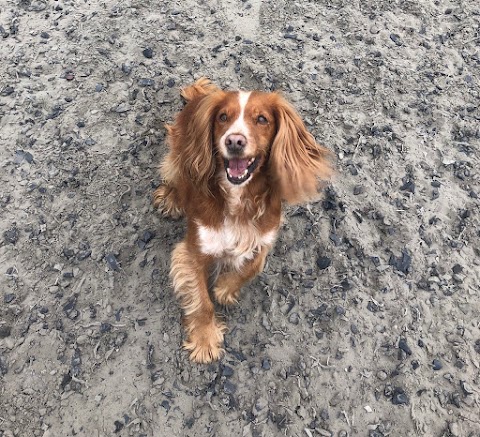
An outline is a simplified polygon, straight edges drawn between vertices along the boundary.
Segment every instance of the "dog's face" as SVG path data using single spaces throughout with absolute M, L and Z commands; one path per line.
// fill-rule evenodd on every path
M 274 108 L 274 95 L 257 91 L 249 92 L 240 91 L 225 93 L 225 97 L 218 105 L 214 114 L 213 137 L 213 145 L 216 149 L 221 168 L 225 169 L 226 177 L 230 183 L 237 185 L 244 184 L 258 172 L 261 171 L 262 165 L 268 158 L 269 152 L 277 131 L 277 123 Z
M 283 200 L 292 204 L 316 198 L 318 194 L 319 181 L 328 179 L 332 172 L 329 151 L 316 143 L 314 138 L 308 131 L 295 109 L 277 92 L 270 93 L 257 91 L 223 91 L 204 78 L 182 90 L 182 95 L 188 103 L 180 113 L 174 125 L 169 127 L 169 141 L 178 144 L 175 159 L 182 165 L 175 168 L 201 192 L 207 195 L 212 193 L 212 186 L 217 183 L 220 173 L 227 184 L 241 186 L 255 178 L 259 182 L 263 181 L 266 190 L 270 190 Z M 261 181 L 259 175 L 265 176 Z

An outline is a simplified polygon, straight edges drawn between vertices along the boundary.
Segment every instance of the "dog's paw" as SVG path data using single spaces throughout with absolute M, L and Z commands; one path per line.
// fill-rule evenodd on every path
M 207 363 L 218 360 L 224 352 L 222 347 L 223 343 L 224 333 L 226 330 L 226 325 L 213 322 L 205 326 L 196 326 L 190 333 L 187 340 L 184 342 L 183 347 L 190 352 L 190 360 L 199 363 Z
M 224 286 L 217 285 L 214 289 L 214 295 L 216 300 L 219 304 L 227 306 L 232 305 L 238 303 L 239 290 L 232 291 L 228 285 L 222 285 Z
M 165 185 L 162 185 L 156 189 L 153 196 L 153 203 L 154 207 L 158 209 L 158 211 L 164 215 L 170 217 L 174 219 L 179 219 L 184 215 L 184 211 L 177 204 L 175 196 L 175 191 L 171 188 Z
M 240 289 L 236 286 L 235 281 L 232 280 L 229 273 L 223 273 L 218 279 L 213 291 L 216 301 L 222 305 L 232 305 L 238 303 L 238 298 L 240 293 Z

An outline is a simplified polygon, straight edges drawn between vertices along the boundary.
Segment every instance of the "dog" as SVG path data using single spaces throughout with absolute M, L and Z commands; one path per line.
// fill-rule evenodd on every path
M 184 322 L 187 338 L 183 345 L 193 362 L 206 363 L 220 359 L 226 325 L 216 317 L 213 303 L 209 293 L 209 283 L 212 273 L 217 272 L 212 295 L 220 305 L 230 305 L 237 302 L 241 287 L 263 270 L 268 252 L 273 246 L 282 218 L 282 203 L 296 204 L 317 199 L 321 183 L 329 179 L 333 170 L 331 152 L 316 142 L 293 107 L 278 92 L 244 91 L 223 91 L 204 77 L 180 91 L 187 104 L 177 115 L 173 124 L 166 126 L 169 150 L 160 167 L 162 183 L 154 192 L 154 206 L 166 216 L 177 218 L 184 216 L 187 222 L 186 237 L 173 249 L 170 274 L 175 292 L 184 314 Z

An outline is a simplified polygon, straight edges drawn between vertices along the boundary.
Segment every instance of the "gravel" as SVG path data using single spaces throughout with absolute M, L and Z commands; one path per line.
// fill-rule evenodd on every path
M 29 1 L 0 9 L 0 36 L 5 57 L 0 64 L 0 230 L 1 287 L 0 318 L 0 436 L 98 435 L 150 436 L 169 435 L 308 435 L 351 436 L 476 435 L 478 368 L 480 358 L 479 301 L 479 135 L 478 8 L 472 1 L 446 5 L 433 2 L 256 2 L 139 2 L 127 7 L 122 2 L 86 3 Z M 170 253 L 184 234 L 185 222 L 161 218 L 151 207 L 151 194 L 161 181 L 156 169 L 166 152 L 165 127 L 184 104 L 178 89 L 205 75 L 223 88 L 278 90 L 292 103 L 317 141 L 334 151 L 338 171 L 318 202 L 285 208 L 285 220 L 262 274 L 243 288 L 238 306 L 214 308 L 231 329 L 225 333 L 225 354 L 220 362 L 194 366 L 181 346 L 184 340 L 179 307 L 169 280 Z

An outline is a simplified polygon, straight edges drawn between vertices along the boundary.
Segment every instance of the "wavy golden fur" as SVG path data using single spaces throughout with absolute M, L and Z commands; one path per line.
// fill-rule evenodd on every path
M 278 93 L 223 91 L 203 77 L 180 92 L 187 104 L 177 115 L 173 124 L 166 126 L 169 151 L 160 168 L 163 182 L 154 194 L 154 206 L 164 214 L 175 218 L 186 216 L 187 232 L 184 240 L 178 244 L 172 255 L 171 276 L 175 292 L 183 309 L 187 338 L 183 346 L 190 352 L 190 358 L 197 362 L 208 362 L 221 357 L 225 325 L 217 319 L 207 285 L 213 272 L 217 273 L 213 294 L 218 303 L 226 305 L 237 301 L 241 287 L 261 271 L 281 223 L 281 205 L 283 201 L 291 204 L 313 200 L 318 197 L 321 182 L 329 179 L 332 173 L 331 154 L 327 149 L 317 144 L 292 106 Z

